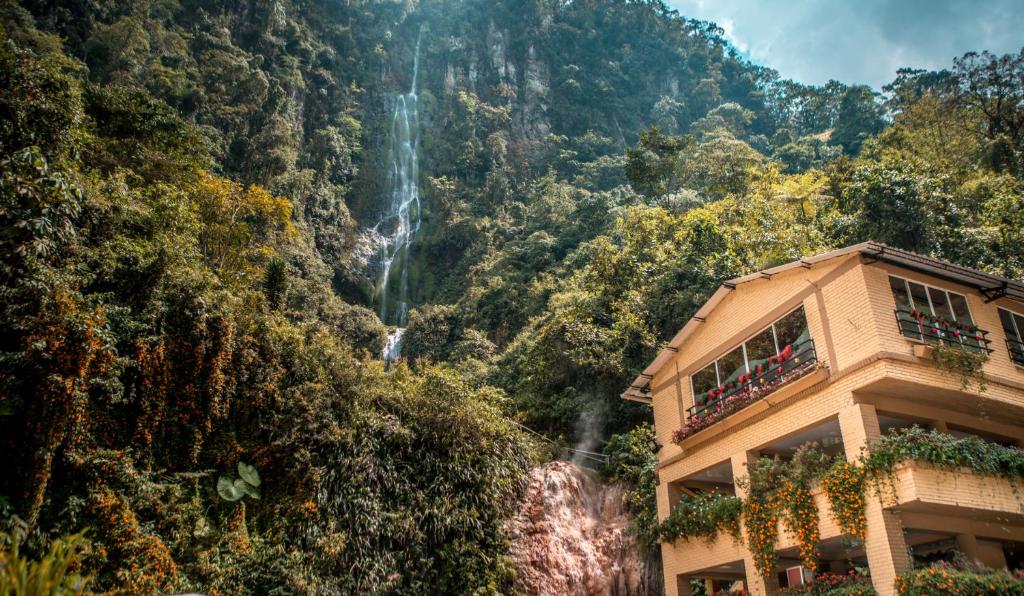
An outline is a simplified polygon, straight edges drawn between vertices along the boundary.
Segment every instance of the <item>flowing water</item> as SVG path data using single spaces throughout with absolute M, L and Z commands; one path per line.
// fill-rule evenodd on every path
M 409 93 L 395 95 L 388 144 L 388 202 L 386 210 L 375 229 L 383 238 L 380 270 L 377 283 L 377 295 L 380 303 L 379 314 L 382 321 L 396 326 L 389 336 L 382 358 L 388 361 L 396 360 L 400 353 L 402 334 L 407 320 L 409 287 L 408 276 L 410 246 L 420 226 L 420 209 L 418 156 L 420 132 L 417 91 L 420 43 L 418 38 L 414 56 L 412 80 Z
M 570 462 L 557 461 L 532 469 L 524 498 L 519 511 L 510 523 L 511 545 L 510 553 L 517 571 L 515 593 L 545 595 L 613 596 L 661 594 L 660 570 L 642 557 L 630 532 L 631 517 L 623 508 L 621 488 L 603 483 L 589 472 Z

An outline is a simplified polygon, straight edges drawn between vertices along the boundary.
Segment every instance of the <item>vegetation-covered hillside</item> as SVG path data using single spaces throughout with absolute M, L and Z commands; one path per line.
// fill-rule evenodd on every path
M 1024 55 L 968 54 L 941 72 L 904 71 L 884 92 L 834 82 L 819 88 L 796 84 L 740 58 L 713 24 L 685 19 L 655 0 L 483 0 L 400 2 L 121 0 L 85 2 L 0 0 L 0 446 L 8 462 L 0 480 L 0 521 L 19 530 L 21 554 L 38 559 L 60 537 L 85 531 L 87 547 L 75 565 L 93 589 L 125 592 L 494 593 L 510 587 L 505 526 L 530 466 L 548 455 L 517 426 L 521 423 L 559 443 L 600 445 L 650 419 L 647 410 L 616 399 L 624 386 L 725 278 L 870 238 L 1015 278 L 1024 277 Z M 409 319 L 400 363 L 387 368 L 379 357 L 389 330 L 380 319 L 374 229 L 385 208 L 390 102 L 409 89 L 419 39 L 421 227 L 411 246 Z M 613 439 L 611 476 L 649 483 L 642 432 Z M 629 502 L 649 522 L 642 491 Z

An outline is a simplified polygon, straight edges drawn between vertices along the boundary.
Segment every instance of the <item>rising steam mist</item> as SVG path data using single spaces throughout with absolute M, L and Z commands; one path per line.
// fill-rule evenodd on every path
M 596 400 L 588 400 L 585 408 L 574 425 L 575 434 L 577 441 L 573 448 L 572 462 L 580 467 L 595 468 L 599 462 L 595 457 L 587 454 L 598 452 L 604 438 L 602 432 L 608 413 L 608 406 L 603 402 Z

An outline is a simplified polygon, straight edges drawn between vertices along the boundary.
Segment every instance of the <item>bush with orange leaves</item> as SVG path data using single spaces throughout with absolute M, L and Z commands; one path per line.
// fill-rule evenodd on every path
M 120 567 L 116 573 L 117 582 L 116 591 L 131 594 L 166 592 L 174 588 L 178 573 L 177 567 L 169 550 L 159 536 L 143 531 L 135 514 L 123 497 L 102 484 L 93 494 L 90 505 L 99 523 L 99 530 L 111 556 L 117 559 Z

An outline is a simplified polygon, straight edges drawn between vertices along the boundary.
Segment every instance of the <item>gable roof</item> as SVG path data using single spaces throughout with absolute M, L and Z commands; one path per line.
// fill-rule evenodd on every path
M 975 288 L 990 302 L 1004 296 L 1024 303 L 1024 283 L 961 266 L 939 259 L 922 255 L 873 241 L 869 241 L 830 252 L 805 258 L 724 282 L 712 296 L 666 345 L 652 362 L 644 369 L 621 395 L 622 399 L 650 403 L 650 382 L 661 368 L 667 363 L 685 341 L 718 305 L 721 301 L 741 284 L 760 279 L 769 279 L 775 275 L 798 268 L 810 268 L 818 263 L 858 253 L 874 262 L 885 262 Z

